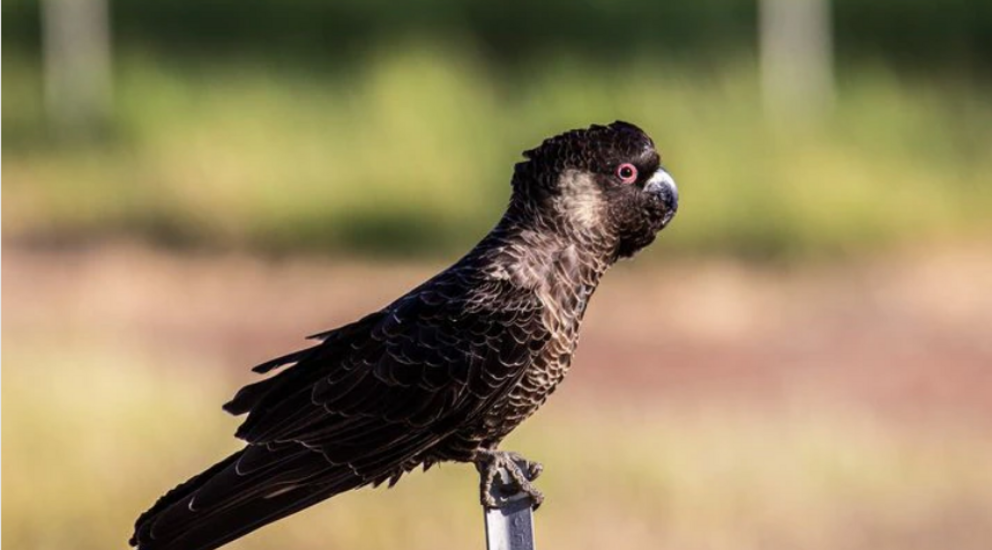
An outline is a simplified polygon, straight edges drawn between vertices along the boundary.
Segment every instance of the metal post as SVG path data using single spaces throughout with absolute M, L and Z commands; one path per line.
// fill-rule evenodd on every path
M 521 492 L 515 492 L 515 488 L 508 473 L 505 469 L 501 469 L 496 481 L 493 485 L 491 494 L 501 506 L 494 509 L 484 509 L 485 517 L 487 546 L 488 550 L 535 550 L 533 516 L 533 501 L 528 494 Z

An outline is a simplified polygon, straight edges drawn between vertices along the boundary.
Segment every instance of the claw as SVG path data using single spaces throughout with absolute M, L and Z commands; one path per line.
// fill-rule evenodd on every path
M 521 493 L 532 499 L 534 509 L 538 509 L 545 497 L 531 482 L 543 472 L 543 467 L 540 463 L 527 460 L 517 453 L 513 452 L 490 450 L 482 450 L 477 453 L 475 464 L 481 475 L 480 500 L 483 506 L 490 509 L 499 508 Z M 505 476 L 500 472 L 505 472 Z

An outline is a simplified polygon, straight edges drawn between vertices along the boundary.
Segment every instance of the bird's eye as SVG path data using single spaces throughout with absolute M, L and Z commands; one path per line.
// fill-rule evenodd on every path
M 638 172 L 637 168 L 633 165 L 629 163 L 624 163 L 619 166 L 616 171 L 617 178 L 623 183 L 628 184 L 635 182 L 637 178 Z

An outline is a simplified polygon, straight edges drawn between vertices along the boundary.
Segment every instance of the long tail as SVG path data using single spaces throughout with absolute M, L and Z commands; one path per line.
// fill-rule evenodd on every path
M 250 446 L 232 455 L 170 491 L 137 519 L 130 544 L 141 550 L 211 550 L 275 521 L 337 494 L 364 485 L 365 481 L 346 466 L 332 466 L 320 455 L 299 445 L 272 450 L 262 447 Z

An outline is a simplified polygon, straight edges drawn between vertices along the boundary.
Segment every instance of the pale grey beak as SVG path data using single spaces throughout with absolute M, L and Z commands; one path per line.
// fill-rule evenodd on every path
M 659 168 L 645 184 L 644 191 L 656 195 L 665 207 L 666 212 L 662 221 L 663 226 L 668 224 L 674 216 L 678 208 L 678 190 L 675 182 L 671 175 L 663 169 Z

